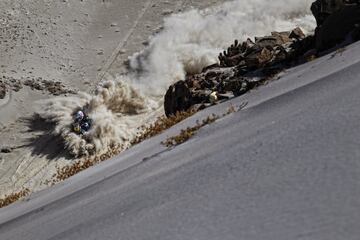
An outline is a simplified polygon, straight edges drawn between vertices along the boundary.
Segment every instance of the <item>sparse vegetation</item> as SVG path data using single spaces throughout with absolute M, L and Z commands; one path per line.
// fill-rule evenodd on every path
M 24 189 L 18 192 L 10 194 L 11 195 L 5 195 L 5 197 L 1 199 L 0 200 L 0 208 L 2 208 L 11 204 L 21 199 L 22 198 L 26 197 L 28 194 L 29 196 L 30 190 L 27 188 Z
M 139 143 L 162 132 L 176 124 L 189 117 L 196 113 L 196 111 L 191 109 L 191 110 L 183 112 L 178 112 L 174 115 L 172 115 L 169 117 L 164 116 L 160 117 L 152 124 L 148 126 L 143 126 L 139 128 L 139 132 L 135 138 L 131 141 L 131 144 L 134 145 Z
M 247 104 L 248 103 L 243 103 L 242 105 L 237 108 L 235 106 L 231 105 L 230 105 L 225 113 L 221 116 L 220 116 L 213 114 L 209 116 L 201 122 L 198 121 L 195 126 L 191 127 L 187 127 L 186 129 L 182 129 L 180 133 L 178 135 L 167 138 L 164 142 L 160 142 L 167 147 L 170 147 L 178 145 L 183 143 L 190 139 L 191 137 L 195 135 L 197 131 L 201 129 L 201 128 L 214 122 L 222 117 L 226 117 L 225 116 L 238 111 L 244 108 Z
M 175 146 L 185 142 L 195 135 L 198 130 L 205 126 L 214 122 L 221 117 L 218 116 L 213 114 L 209 116 L 201 122 L 197 122 L 197 123 L 195 126 L 186 128 L 181 130 L 180 134 L 170 137 L 161 143 L 166 146 L 169 147 Z
M 123 151 L 125 148 L 121 146 L 116 148 L 115 148 L 111 151 L 107 152 L 107 153 L 97 157 L 90 157 L 86 159 L 82 159 L 78 160 L 74 163 L 72 165 L 68 165 L 60 168 L 57 168 L 57 172 L 56 173 L 53 177 L 53 184 L 65 180 L 78 173 L 103 161 L 107 160 Z
M 65 166 L 61 168 L 57 168 L 57 172 L 54 176 L 53 184 L 54 183 L 59 182 L 64 180 L 94 165 L 97 162 L 92 159 L 86 159 L 84 160 L 79 160 L 74 163 L 71 165 Z

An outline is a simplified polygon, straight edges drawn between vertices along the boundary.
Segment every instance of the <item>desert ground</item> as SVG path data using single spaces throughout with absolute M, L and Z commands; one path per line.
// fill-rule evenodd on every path
M 215 239 L 237 240 L 242 239 L 307 239 L 316 240 L 339 239 L 357 239 L 360 234 L 359 221 L 360 192 L 359 135 L 360 46 L 359 5 L 351 4 L 329 15 L 323 12 L 323 1 L 318 0 L 310 11 L 311 0 L 169 1 L 103 1 L 70 0 L 56 1 L 4 1 L 0 3 L 0 62 L 2 74 L 0 81 L 0 196 L 18 192 L 0 199 L 0 213 L 0 239 L 5 239 L 80 239 Z M 204 83 L 208 105 L 194 112 L 177 122 L 169 125 L 148 139 L 132 144 L 131 139 L 141 127 L 164 115 L 165 91 L 178 103 L 197 91 L 196 86 Z M 54 175 L 61 167 L 74 167 L 92 157 L 96 158 L 110 157 L 53 185 Z M 83 135 L 75 133 L 72 128 L 74 109 L 83 109 L 93 121 L 91 129 Z M 216 76 L 225 83 L 235 79 L 242 84 L 232 88 L 233 96 L 225 101 L 215 100 L 224 85 L 212 86 L 205 81 L 217 82 Z M 241 95 L 233 93 L 243 89 L 242 82 L 254 86 Z M 176 86 L 185 86 L 178 96 Z M 117 152 L 119 146 L 129 146 L 126 150 Z M 258 70 L 268 75 L 260 79 Z M 282 61 L 276 62 L 285 50 Z M 257 84 L 249 81 L 259 77 Z M 244 42 L 240 46 L 234 38 Z
M 125 62 L 132 54 L 143 49 L 148 43 L 149 37 L 161 31 L 163 18 L 173 13 L 181 12 L 191 8 L 205 8 L 223 1 L 183 0 L 176 1 L 154 0 L 141 1 L 99 0 L 84 1 L 80 0 L 46 1 L 47 0 L 21 1 L 5 0 L 0 2 L 0 80 L 6 84 L 7 92 L 4 98 L 0 100 L 0 196 L 28 188 L 35 192 L 47 187 L 57 168 L 71 163 L 73 159 L 67 156 L 63 149 L 62 142 L 50 132 L 52 125 L 35 118 L 34 113 L 42 106 L 39 101 L 57 96 L 68 96 L 81 91 L 92 93 L 99 82 L 114 77 L 119 74 L 126 72 Z

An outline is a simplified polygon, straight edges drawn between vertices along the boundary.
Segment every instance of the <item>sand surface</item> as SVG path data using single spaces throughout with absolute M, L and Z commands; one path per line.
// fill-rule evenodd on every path
M 126 71 L 124 64 L 128 57 L 144 48 L 148 43 L 148 38 L 161 30 L 163 18 L 173 13 L 181 12 L 191 8 L 204 8 L 223 1 L 186 0 L 172 1 L 159 0 L 135 1 L 103 0 L 66 0 L 56 1 L 36 0 L 32 1 L 12 0 L 2 0 L 0 4 L 0 80 L 8 84 L 8 92 L 4 99 L 0 99 L 0 148 L 10 148 L 11 153 L 0 153 L 0 196 L 19 190 L 25 186 L 35 192 L 47 187 L 57 168 L 71 163 L 73 159 L 67 156 L 63 149 L 62 141 L 51 133 L 52 126 L 34 117 L 34 112 L 43 107 L 37 101 L 52 98 L 56 95 L 66 96 L 78 91 L 93 92 L 97 84 L 102 80 L 111 78 Z M 43 81 L 52 82 L 59 82 L 66 91 L 52 93 L 46 88 L 35 89 L 33 83 L 43 83 Z
M 359 235 L 360 179 L 359 151 L 358 144 L 360 140 L 359 127 L 360 81 L 360 43 L 355 43 L 336 55 L 330 54 L 311 62 L 286 71 L 280 79 L 246 94 L 200 112 L 161 134 L 132 148 L 120 155 L 85 171 L 53 187 L 34 194 L 8 207 L 0 209 L 0 240 L 22 240 L 75 239 L 79 240 L 160 239 L 236 240 L 241 239 L 257 240 L 270 239 L 283 240 L 296 239 L 319 240 L 338 239 L 357 240 Z M 202 128 L 189 141 L 170 149 L 163 146 L 160 142 L 214 113 L 220 116 L 229 105 L 238 106 L 248 102 L 245 108 Z

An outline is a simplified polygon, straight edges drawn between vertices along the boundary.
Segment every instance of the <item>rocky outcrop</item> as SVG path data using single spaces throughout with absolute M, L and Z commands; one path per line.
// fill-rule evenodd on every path
M 235 96 L 238 96 L 263 83 L 285 68 L 313 59 L 324 51 L 333 47 L 342 42 L 350 43 L 355 41 L 360 40 L 360 0 L 317 0 L 312 4 L 311 9 L 317 22 L 317 26 L 314 36 L 305 36 L 301 29 L 297 28 L 290 32 L 272 32 L 270 36 L 258 37 L 253 40 L 249 39 L 241 43 L 237 40 L 225 51 L 218 55 L 219 63 L 205 68 L 198 74 L 187 76 L 184 81 L 180 81 L 170 86 L 165 96 L 164 106 L 166 115 L 169 116 L 179 111 L 185 111 L 191 108 L 201 109 L 220 101 L 228 99 Z
M 359 38 L 357 34 L 359 33 L 358 26 L 360 23 L 360 1 L 356 0 L 316 0 L 312 5 L 311 9 L 314 16 L 317 22 L 317 27 L 315 31 L 316 49 L 320 52 L 331 48 L 338 44 L 342 43 L 346 40 L 349 42 L 357 41 Z
M 251 89 L 273 76 L 284 68 L 287 64 L 296 60 L 299 53 L 304 53 L 308 46 L 303 45 L 314 42 L 306 38 L 299 27 L 289 32 L 272 32 L 270 36 L 261 37 L 257 37 L 253 40 L 249 39 L 240 44 L 237 39 L 225 52 L 219 54 L 219 63 L 205 68 L 200 74 L 191 75 L 186 77 L 185 81 L 180 81 L 170 86 L 165 96 L 164 106 L 166 115 L 169 116 L 180 111 L 185 111 L 192 107 L 194 108 L 201 109 L 217 102 L 241 95 Z

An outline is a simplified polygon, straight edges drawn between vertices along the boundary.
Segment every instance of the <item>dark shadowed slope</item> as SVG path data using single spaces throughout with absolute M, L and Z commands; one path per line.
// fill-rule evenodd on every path
M 25 201 L 0 210 L 0 240 L 43 239 L 147 239 L 201 239 L 205 240 L 214 239 L 272 239 L 276 240 L 303 239 L 325 240 L 332 239 L 358 239 L 360 235 L 360 109 L 360 44 L 354 44 L 345 51 L 330 55 L 286 72 L 281 79 L 231 101 L 235 106 L 248 101 L 247 107 L 241 111 L 228 116 L 203 129 L 189 141 L 170 150 L 160 145 L 160 141 L 175 134 L 186 125 L 192 125 L 196 119 L 201 119 L 213 112 L 220 113 L 228 106 L 230 102 L 207 109 L 161 135 L 142 143 L 114 159 L 86 171 L 55 187 L 36 194 Z

